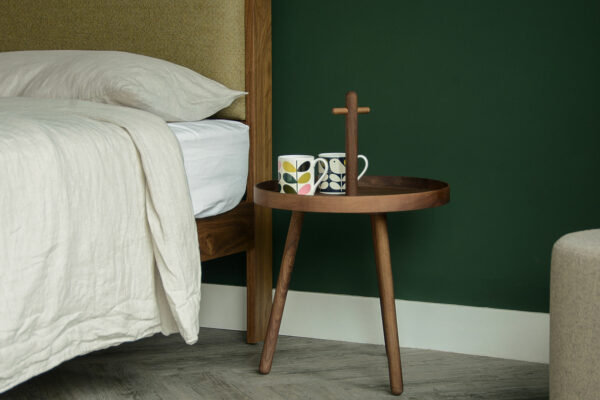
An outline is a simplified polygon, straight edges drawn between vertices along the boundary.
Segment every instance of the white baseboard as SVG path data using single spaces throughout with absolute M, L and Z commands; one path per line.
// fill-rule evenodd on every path
M 549 314 L 401 300 L 396 300 L 400 345 L 406 347 L 428 349 L 536 362 L 549 363 Z M 287 335 L 362 343 L 384 344 L 378 298 L 291 291 L 288 294 L 280 334 Z M 201 326 L 234 330 L 246 330 L 246 287 L 209 284 L 202 284 Z

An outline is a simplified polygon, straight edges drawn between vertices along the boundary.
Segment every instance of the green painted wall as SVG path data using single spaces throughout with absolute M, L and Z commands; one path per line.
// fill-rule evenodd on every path
M 360 105 L 369 105 L 373 112 L 359 119 L 359 151 L 370 159 L 369 173 L 429 177 L 450 182 L 452 203 L 437 209 L 389 215 L 389 224 L 396 297 L 401 299 L 548 312 L 550 254 L 553 242 L 567 232 L 600 226 L 600 2 L 585 1 L 439 1 L 273 0 L 273 158 L 278 154 L 344 151 L 344 117 L 330 115 L 330 107 L 343 105 L 346 90 L 357 90 Z M 374 296 L 378 295 L 368 216 L 308 214 L 305 221 L 291 288 L 295 290 Z M 206 282 L 244 284 L 244 258 L 236 256 L 204 265 Z M 277 210 L 274 214 L 276 277 L 290 213 Z

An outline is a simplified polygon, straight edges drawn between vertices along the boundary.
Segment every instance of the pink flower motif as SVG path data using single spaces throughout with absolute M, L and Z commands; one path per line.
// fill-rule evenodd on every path
M 305 195 L 309 193 L 311 189 L 311 184 L 306 184 L 301 187 L 300 188 L 298 192 L 299 195 Z

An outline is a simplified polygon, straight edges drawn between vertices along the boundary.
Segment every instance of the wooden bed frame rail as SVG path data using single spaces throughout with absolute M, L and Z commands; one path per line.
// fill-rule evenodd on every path
M 254 204 L 248 201 L 244 201 L 235 208 L 228 212 L 214 216 L 200 219 L 196 219 L 198 238 L 200 247 L 201 261 L 207 261 L 233 254 L 247 251 L 254 248 Z

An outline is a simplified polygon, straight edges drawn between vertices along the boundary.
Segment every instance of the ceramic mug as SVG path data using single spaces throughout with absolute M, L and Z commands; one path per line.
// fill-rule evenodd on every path
M 325 178 L 320 185 L 320 192 L 324 194 L 345 194 L 346 190 L 346 153 L 320 153 L 319 157 L 327 160 L 329 172 L 321 167 L 322 163 L 319 163 L 319 174 L 321 175 L 320 179 Z M 368 159 L 363 155 L 358 155 L 358 158 L 362 158 L 365 162 L 365 166 L 361 173 L 358 176 L 358 180 L 364 175 L 368 167 Z
M 316 189 L 323 180 L 329 168 L 326 160 L 322 158 L 315 158 L 309 155 L 282 155 L 278 157 L 278 174 L 279 192 L 302 195 L 314 195 Z M 325 173 L 317 181 L 315 178 L 315 164 L 320 161 L 319 165 L 325 165 Z

